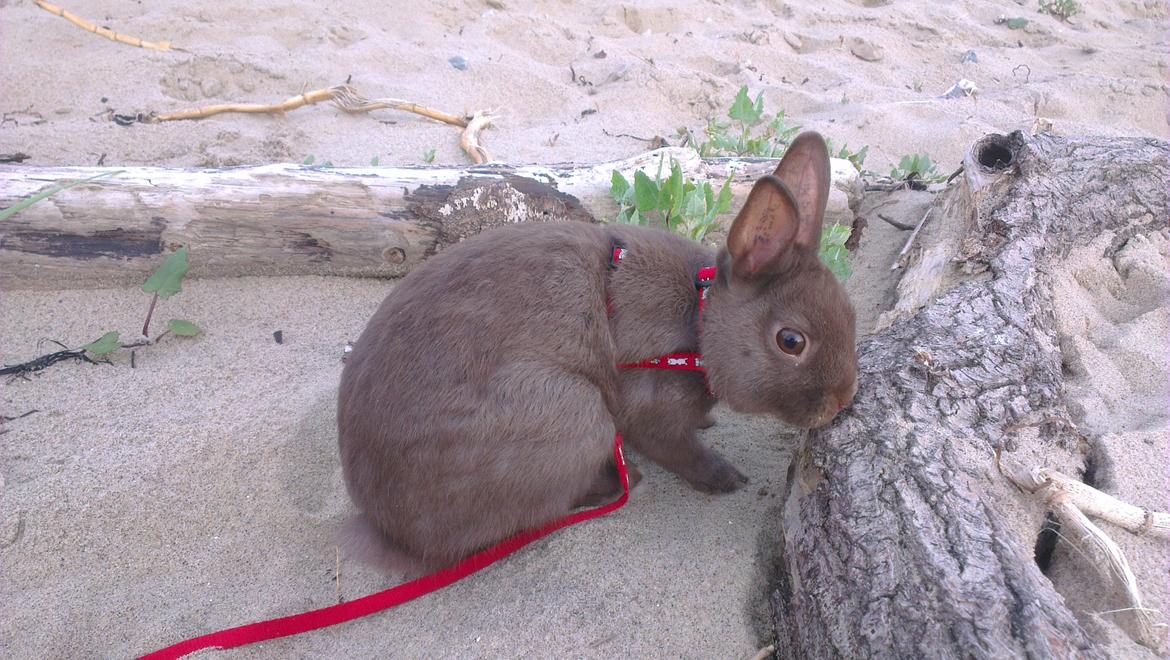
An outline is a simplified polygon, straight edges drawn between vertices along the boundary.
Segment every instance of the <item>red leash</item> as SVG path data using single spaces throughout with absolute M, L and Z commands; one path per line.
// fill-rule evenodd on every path
M 613 453 L 623 491 L 620 499 L 601 507 L 575 513 L 538 529 L 524 532 L 467 558 L 455 566 L 356 600 L 281 618 L 244 625 L 187 640 L 144 656 L 143 660 L 181 658 L 199 651 L 211 649 L 228 649 L 312 631 L 361 618 L 402 604 L 441 589 L 488 566 L 557 530 L 606 515 L 624 506 L 629 498 L 628 472 L 624 457 L 622 434 L 616 433 Z M 674 353 L 634 363 L 617 365 L 621 368 L 646 368 L 705 372 L 702 355 L 696 353 Z M 705 267 L 700 270 L 696 278 L 696 287 L 699 293 L 699 321 L 706 303 L 708 291 L 716 276 L 716 267 Z M 615 242 L 612 248 L 610 268 L 615 268 L 626 255 L 626 249 Z M 612 301 L 606 303 L 612 316 Z
M 250 644 L 294 635 L 358 619 L 410 601 L 443 588 L 486 567 L 534 542 L 558 530 L 609 514 L 625 505 L 629 496 L 628 472 L 624 457 L 622 436 L 619 432 L 615 437 L 613 456 L 618 470 L 623 492 L 619 499 L 601 507 L 575 513 L 538 529 L 524 532 L 467 558 L 455 566 L 356 600 L 281 618 L 244 625 L 191 639 L 143 656 L 144 660 L 180 658 L 206 649 L 230 649 Z

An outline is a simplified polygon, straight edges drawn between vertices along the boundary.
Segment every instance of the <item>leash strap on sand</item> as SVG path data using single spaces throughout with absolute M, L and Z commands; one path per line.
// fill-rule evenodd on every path
M 228 629 L 191 639 L 143 656 L 144 660 L 180 658 L 206 649 L 228 649 L 303 633 L 358 619 L 405 603 L 441 589 L 485 568 L 532 543 L 558 530 L 606 515 L 624 506 L 629 498 L 629 479 L 623 451 L 623 440 L 619 432 L 615 437 L 613 453 L 622 488 L 622 495 L 616 501 L 600 507 L 575 513 L 537 529 L 521 533 L 497 545 L 469 557 L 455 566 L 359 599 L 303 613 Z

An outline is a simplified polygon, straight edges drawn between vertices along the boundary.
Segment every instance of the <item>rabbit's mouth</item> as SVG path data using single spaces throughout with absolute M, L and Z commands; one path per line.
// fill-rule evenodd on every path
M 842 394 L 827 394 L 822 397 L 812 412 L 801 415 L 796 415 L 791 418 L 782 412 L 777 415 L 785 422 L 810 430 L 822 428 L 830 423 L 851 404 L 857 391 L 857 384 L 855 380 Z

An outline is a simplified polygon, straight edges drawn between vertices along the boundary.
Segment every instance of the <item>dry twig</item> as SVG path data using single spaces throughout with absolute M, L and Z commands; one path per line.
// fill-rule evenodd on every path
M 418 114 L 445 123 L 459 127 L 467 127 L 469 122 L 468 118 L 454 115 L 416 104 L 405 100 L 390 98 L 366 99 L 356 92 L 354 88 L 348 85 L 340 85 L 330 89 L 334 97 L 333 102 L 342 110 L 349 113 L 362 113 L 380 109 L 391 109 Z
M 34 0 L 37 6 L 51 13 L 64 18 L 75 25 L 83 29 L 116 42 L 151 50 L 162 51 L 180 50 L 171 46 L 170 42 L 149 42 L 133 37 L 121 34 L 107 28 L 98 26 L 90 21 L 82 18 L 44 0 Z
M 495 117 L 487 112 L 479 112 L 470 118 L 454 115 L 400 99 L 388 98 L 367 99 L 359 94 L 352 86 L 343 84 L 329 88 L 307 91 L 277 104 L 246 104 L 240 103 L 220 104 L 160 115 L 143 116 L 140 120 L 149 123 L 181 120 L 200 119 L 224 113 L 282 114 L 307 106 L 329 101 L 346 113 L 359 114 L 381 109 L 392 109 L 416 114 L 463 129 L 460 139 L 460 145 L 476 164 L 482 164 L 490 160 L 490 155 L 479 142 L 479 132 L 491 125 Z
M 300 108 L 325 102 L 331 102 L 345 112 L 355 114 L 368 112 L 379 109 L 392 109 L 415 113 L 438 121 L 460 127 L 465 127 L 469 124 L 467 119 L 398 99 L 385 98 L 368 100 L 349 85 L 338 85 L 333 87 L 304 92 L 276 104 L 261 104 L 233 103 L 208 106 L 178 112 L 149 116 L 144 120 L 149 123 L 207 118 L 214 115 L 228 113 L 283 114 Z
M 19 377 L 43 370 L 56 363 L 69 360 L 79 360 L 93 364 L 98 364 L 88 356 L 83 348 L 67 349 L 44 355 L 23 363 L 3 366 L 0 370 L 0 375 Z
M 934 208 L 932 204 L 928 209 L 911 234 L 908 238 L 905 244 L 898 254 L 895 261 L 891 266 L 891 271 L 896 270 L 902 265 L 902 260 L 909 251 L 918 235 Z
M 491 160 L 489 153 L 479 142 L 479 133 L 484 129 L 492 125 L 494 116 L 487 112 L 477 112 L 468 123 L 466 127 L 461 133 L 460 146 L 472 159 L 474 163 L 478 165 L 483 164 Z
M 1144 607 L 1137 580 L 1119 546 L 1101 529 L 1086 517 L 1086 513 L 1121 527 L 1135 534 L 1155 534 L 1164 538 L 1170 538 L 1170 514 L 1146 510 L 1121 501 L 1088 485 L 1049 468 L 1035 468 L 1029 471 L 1005 469 L 997 450 L 997 465 L 1001 473 L 1020 489 L 1041 496 L 1057 518 L 1070 532 L 1066 537 L 1072 537 L 1105 578 L 1115 580 L 1122 589 L 1130 606 L 1121 610 L 1131 612 L 1138 631 L 1138 643 L 1157 651 L 1161 642 L 1154 629 L 1165 625 L 1156 623 L 1153 616 L 1154 611 Z
M 340 589 L 340 551 L 339 546 L 335 546 L 335 572 L 334 576 L 335 580 L 335 603 L 339 604 L 342 603 Z

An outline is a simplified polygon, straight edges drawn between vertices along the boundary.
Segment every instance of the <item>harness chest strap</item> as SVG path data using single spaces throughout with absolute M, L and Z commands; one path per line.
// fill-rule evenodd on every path
M 703 357 L 700 352 L 676 352 L 633 363 L 619 364 L 618 367 L 623 369 L 638 368 L 690 371 L 706 373 Z M 698 318 L 700 333 L 702 328 L 702 319 L 711 286 L 715 281 L 717 274 L 716 266 L 710 266 L 699 269 L 695 279 L 695 285 L 698 292 Z M 610 269 L 616 269 L 628 253 L 628 249 L 615 240 L 611 248 Z M 612 317 L 614 312 L 611 298 L 607 302 L 607 312 Z

